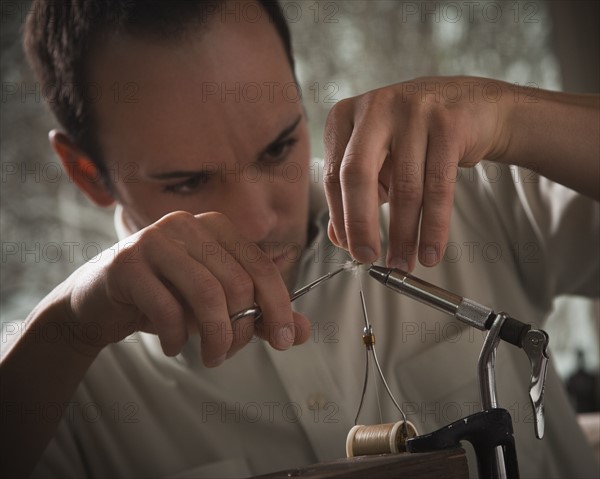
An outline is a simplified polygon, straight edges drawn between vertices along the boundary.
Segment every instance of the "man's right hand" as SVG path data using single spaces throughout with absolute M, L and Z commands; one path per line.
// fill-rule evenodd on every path
M 217 366 L 249 342 L 254 334 L 266 340 L 276 349 L 283 350 L 307 340 L 310 326 L 306 318 L 292 310 L 287 289 L 278 268 L 259 247 L 243 238 L 226 216 L 214 212 L 195 215 L 184 212 L 174 212 L 103 252 L 76 271 L 67 281 L 69 319 L 73 335 L 81 347 L 98 350 L 110 343 L 117 342 L 136 331 L 158 334 L 164 354 L 171 356 L 177 355 L 191 334 L 200 334 L 202 360 L 207 367 Z M 251 315 L 231 324 L 230 316 L 255 304 L 259 305 L 264 315 L 257 322 Z

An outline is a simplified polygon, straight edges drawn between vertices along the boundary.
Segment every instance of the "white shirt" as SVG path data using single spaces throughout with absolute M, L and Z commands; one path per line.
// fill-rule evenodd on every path
M 165 358 L 155 335 L 138 334 L 105 349 L 87 372 L 56 435 L 36 469 L 35 477 L 242 477 L 344 457 L 345 438 L 354 421 L 362 387 L 365 363 L 358 279 L 345 272 L 294 303 L 294 308 L 306 314 L 314 324 L 309 342 L 282 353 L 256 339 L 217 369 L 204 369 L 200 360 L 197 338 L 192 338 L 178 357 Z M 415 276 L 539 327 L 550 310 L 553 297 L 565 293 L 599 296 L 599 208 L 595 203 L 530 172 L 483 162 L 474 169 L 462 170 L 456 190 L 449 246 L 444 262 L 435 268 L 416 267 Z M 476 365 L 484 334 L 411 299 L 392 292 L 363 274 L 361 280 L 377 342 L 377 352 L 391 389 L 420 433 L 427 433 L 480 410 Z M 532 411 L 527 392 L 530 368 L 525 352 L 507 343 L 500 343 L 496 371 L 499 405 L 512 414 L 521 477 L 598 477 L 599 468 L 579 428 L 561 383 L 551 367 L 546 386 L 546 433 L 543 440 L 535 440 Z M 326 236 L 327 212 L 322 192 L 314 184 L 313 216 L 318 227 L 317 237 L 301 259 L 299 286 L 333 269 L 348 259 L 345 253 L 333 247 Z M 380 423 L 373 383 L 375 376 L 371 370 L 368 398 L 359 423 Z M 379 383 L 383 422 L 401 419 Z M 384 206 L 381 217 L 382 239 L 387 238 L 388 210 Z

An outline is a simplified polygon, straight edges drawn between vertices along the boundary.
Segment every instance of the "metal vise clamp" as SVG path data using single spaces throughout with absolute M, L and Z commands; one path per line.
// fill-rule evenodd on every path
M 531 366 L 531 374 L 529 386 L 529 395 L 535 415 L 535 432 L 537 439 L 544 435 L 544 416 L 543 397 L 548 361 L 547 351 L 548 335 L 544 331 L 531 329 L 530 325 L 521 322 L 503 313 L 496 313 L 490 308 L 445 290 L 402 271 L 373 265 L 368 269 L 370 276 L 391 289 L 453 316 L 459 320 L 477 329 L 490 331 L 486 338 L 479 361 L 480 383 L 484 410 L 497 405 L 493 371 L 494 367 L 496 346 L 501 339 L 523 349 L 528 356 Z

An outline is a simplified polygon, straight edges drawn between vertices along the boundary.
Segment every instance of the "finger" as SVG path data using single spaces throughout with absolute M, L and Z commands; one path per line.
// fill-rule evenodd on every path
M 256 333 L 256 325 L 255 327 L 256 319 L 252 316 L 246 316 L 236 321 L 232 326 L 233 330 L 233 338 L 231 346 L 226 357 L 228 359 L 232 357 L 241 349 L 248 344 Z
M 242 265 L 229 251 L 241 250 L 239 241 L 230 241 L 224 244 L 214 237 L 211 232 L 205 229 L 194 228 L 196 229 L 187 233 L 186 248 L 192 258 L 206 267 L 222 286 L 225 295 L 228 321 L 232 323 L 229 318 L 240 311 L 252 306 L 255 301 L 254 285 L 252 278 Z M 233 334 L 227 357 L 231 356 L 249 342 L 253 335 L 253 329 L 252 325 L 254 321 L 252 317 L 245 317 L 231 324 L 231 330 L 227 327 L 227 332 Z
M 143 266 L 136 270 L 136 277 L 133 282 L 130 276 L 123 274 L 116 275 L 116 283 L 114 287 L 119 291 L 118 296 L 125 297 L 126 302 L 134 305 L 152 325 L 150 329 L 154 330 L 159 337 L 162 349 L 165 355 L 174 356 L 179 353 L 189 337 L 185 324 L 184 309 L 168 289 L 163 282 L 159 280 L 151 269 Z
M 328 228 L 327 230 L 330 241 L 335 245 L 341 248 L 341 244 L 335 232 L 331 219 L 330 219 L 328 223 Z
M 293 336 L 290 337 L 290 328 L 293 332 L 293 319 L 289 294 L 282 277 L 275 264 L 260 248 L 257 244 L 249 242 L 239 234 L 231 222 L 223 215 L 216 213 L 208 213 L 197 216 L 210 221 L 210 228 L 222 247 L 232 252 L 233 256 L 250 276 L 253 283 L 255 300 L 261 308 L 263 314 L 261 321 L 263 330 L 266 330 L 265 336 L 272 346 L 281 350 L 288 349 L 293 343 Z M 231 249 L 232 242 L 240 247 Z
M 226 299 L 226 306 L 229 317 L 241 310 L 252 306 L 254 302 L 254 285 L 252 279 L 240 262 L 232 253 L 243 254 L 241 244 L 237 236 L 232 240 L 226 240 L 215 235 L 213 226 L 200 228 L 194 223 L 193 229 L 185 233 L 186 241 L 184 246 L 191 259 L 205 266 L 218 281 L 222 285 Z M 253 247 L 254 252 L 259 247 Z M 197 223 L 196 219 L 192 220 Z
M 309 339 L 312 325 L 308 319 L 302 314 L 294 311 L 293 316 L 294 314 L 295 334 L 294 345 L 299 345 L 305 343 Z
M 336 245 L 344 248 L 348 247 L 344 223 L 344 213 L 341 188 L 340 169 L 346 146 L 351 136 L 353 128 L 353 114 L 352 103 L 348 100 L 343 100 L 334 106 L 328 116 L 324 132 L 324 155 L 325 159 L 324 176 L 324 185 L 327 202 L 329 207 L 330 225 L 328 229 L 330 239 Z
M 252 329 L 246 326 L 247 321 L 237 321 L 232 326 L 229 318 L 234 314 L 254 304 L 254 289 L 252 279 L 239 262 L 230 252 L 241 249 L 239 240 L 233 239 L 225 242 L 215 236 L 214 230 L 219 232 L 224 216 L 216 214 L 206 215 L 201 222 L 194 215 L 178 212 L 167 216 L 163 220 L 166 234 L 172 238 L 171 243 L 177 251 L 167 255 L 163 254 L 171 263 L 164 266 L 171 269 L 171 275 L 176 275 L 181 265 L 202 265 L 211 276 L 206 280 L 211 281 L 213 276 L 221 286 L 225 299 L 221 313 L 217 316 L 214 311 L 208 314 L 194 301 L 203 299 L 195 296 L 195 290 L 189 291 L 189 282 L 178 283 L 179 288 L 185 291 L 187 296 L 191 297 L 190 304 L 195 303 L 194 310 L 204 341 L 211 341 L 205 345 L 202 353 L 207 365 L 215 366 L 246 344 L 252 338 Z M 218 351 L 220 355 L 214 356 L 208 351 Z M 222 351 L 222 347 L 228 347 L 226 352 Z M 188 274 L 197 274 L 193 270 Z M 185 237 L 185 241 L 178 240 Z M 213 343 L 220 340 L 220 344 Z M 215 220 L 218 224 L 215 228 Z
M 258 249 L 261 253 L 258 261 L 249 261 L 245 258 L 241 258 L 241 263 L 252 278 L 254 283 L 255 300 L 262 310 L 262 316 L 260 320 L 260 324 L 263 330 L 263 336 L 275 349 L 286 350 L 294 343 L 294 324 L 289 293 L 278 269 L 268 256 Z
M 391 175 L 388 191 L 390 206 L 390 221 L 389 244 L 387 256 L 387 265 L 409 272 L 413 270 L 416 263 L 418 234 L 422 207 L 423 195 L 424 168 L 427 151 L 427 127 L 424 121 L 417 117 L 408 122 L 392 142 Z
M 351 137 L 348 143 L 340 169 L 340 174 L 345 230 L 351 256 L 360 262 L 367 263 L 374 262 L 380 254 L 379 219 L 379 188 L 378 181 L 380 169 L 388 155 L 390 136 L 386 128 L 371 126 L 376 124 L 370 120 L 369 115 L 365 115 L 356 123 Z
M 154 258 L 153 265 L 157 273 L 172 285 L 183 300 L 192 310 L 197 322 L 201 340 L 201 353 L 204 364 L 209 367 L 217 366 L 225 360 L 227 352 L 231 346 L 233 334 L 228 312 L 226 296 L 221 283 L 207 267 L 191 258 L 184 246 L 180 244 L 163 245 L 162 254 Z
M 286 334 L 295 346 L 296 345 L 302 344 L 308 340 L 310 336 L 311 324 L 309 320 L 303 315 L 297 312 L 293 312 L 293 324 L 287 325 L 284 330 Z M 269 328 L 265 326 L 263 322 L 260 320 L 256 322 L 256 335 L 262 339 L 268 340 Z
M 419 261 L 426 266 L 433 266 L 439 262 L 444 254 L 448 239 L 450 221 L 453 205 L 454 191 L 458 168 L 458 154 L 452 147 L 452 142 L 441 134 L 429 140 L 427 156 L 427 167 L 425 177 L 422 215 L 419 245 Z M 443 131 L 440 127 L 439 131 Z

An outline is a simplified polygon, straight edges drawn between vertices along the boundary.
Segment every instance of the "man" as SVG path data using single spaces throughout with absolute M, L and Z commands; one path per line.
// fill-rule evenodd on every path
M 332 246 L 327 236 L 361 262 L 374 262 L 381 253 L 380 230 L 387 246 L 387 262 L 529 322 L 541 322 L 554 294 L 568 292 L 595 295 L 598 287 L 598 205 L 557 185 L 502 164 L 534 165 L 539 172 L 598 200 L 598 99 L 537 91 L 535 104 L 519 104 L 507 84 L 472 78 L 422 79 L 412 84 L 419 91 L 456 83 L 464 100 L 453 104 L 423 95 L 408 95 L 406 85 L 396 85 L 339 103 L 332 112 L 325 134 L 326 154 L 325 179 L 330 222 L 312 177 L 305 117 L 299 97 L 288 92 L 295 82 L 288 34 L 280 12 L 271 2 L 236 1 L 227 8 L 253 9 L 261 15 L 220 16 L 221 2 L 83 2 L 66 5 L 37 1 L 26 29 L 26 47 L 41 81 L 58 89 L 52 106 L 65 131 L 51 134 L 51 143 L 73 180 L 100 207 L 118 203 L 116 222 L 123 241 L 79 269 L 42 301 L 27 320 L 31 333 L 58 326 L 64 331 L 60 342 L 43 342 L 41 334 L 24 334 L 2 361 L 3 400 L 26 408 L 33 404 L 59 404 L 57 417 L 23 425 L 17 414 L 7 416 L 5 434 L 15 473 L 48 476 L 164 477 L 178 475 L 239 477 L 339 457 L 357 405 L 364 366 L 356 282 L 349 276 L 334 279 L 290 308 L 288 290 L 332 269 L 348 257 Z M 388 380 L 421 432 L 428 432 L 477 410 L 477 386 L 474 370 L 481 339 L 463 326 L 386 291 L 366 278 L 363 283 Z M 527 405 L 528 366 L 521 351 L 512 348 L 498 362 L 500 401 L 513 415 L 523 477 L 594 475 L 591 457 L 554 374 L 550 374 L 547 439 L 536 443 Z M 444 254 L 448 245 L 487 245 L 484 261 Z M 257 94 L 232 99 L 213 94 L 213 86 L 258 86 Z M 92 85 L 102 92 L 130 86 L 133 102 L 89 97 Z M 256 303 L 263 309 L 261 320 L 245 317 L 231 325 L 230 316 Z M 457 166 L 475 166 L 482 158 L 497 161 L 499 176 L 491 180 L 484 166 L 458 171 Z M 494 84 L 504 100 L 494 103 L 484 96 L 483 81 Z M 373 401 L 360 421 L 379 422 Z M 86 85 L 71 96 L 61 95 L 62 84 Z M 384 420 L 398 417 L 391 405 L 382 403 Z M 126 165 L 134 165 L 134 175 L 115 175 Z M 389 201 L 390 205 L 378 218 L 378 204 Z M 489 245 L 502 251 L 491 258 Z M 460 171 L 476 172 L 457 180 Z

